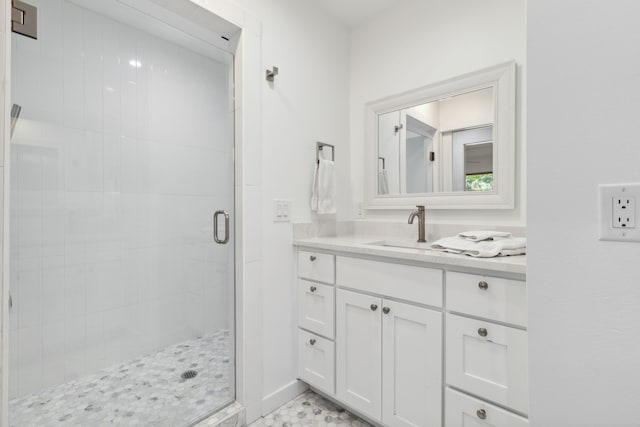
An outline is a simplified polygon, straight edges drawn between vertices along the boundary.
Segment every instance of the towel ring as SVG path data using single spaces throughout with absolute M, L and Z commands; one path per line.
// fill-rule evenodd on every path
M 321 142 L 317 142 L 316 147 L 316 159 L 317 163 L 319 163 L 320 157 L 320 151 L 322 151 L 324 147 L 330 147 L 331 149 L 331 160 L 335 162 L 335 149 L 334 145 L 329 144 Z

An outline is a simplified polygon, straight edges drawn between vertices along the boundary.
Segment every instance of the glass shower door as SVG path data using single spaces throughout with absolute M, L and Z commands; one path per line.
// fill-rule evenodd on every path
M 176 426 L 192 424 L 235 399 L 234 332 L 234 227 L 225 227 L 225 213 L 218 214 L 218 234 L 214 237 L 214 213 L 222 209 L 232 220 L 234 203 L 232 55 L 146 16 L 139 17 L 144 25 L 135 25 L 136 11 L 116 1 L 29 0 L 38 10 L 39 34 L 36 40 L 12 34 L 12 102 L 22 108 L 11 140 L 10 289 L 13 306 L 10 312 L 10 425 L 15 426 L 69 425 L 135 425 Z M 126 24 L 117 17 L 128 15 Z

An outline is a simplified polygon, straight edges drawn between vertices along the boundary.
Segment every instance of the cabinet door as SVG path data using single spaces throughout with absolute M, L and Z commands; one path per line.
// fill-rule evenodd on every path
M 446 351 L 447 355 L 446 372 L 447 383 L 460 389 L 526 414 L 528 410 L 527 340 L 527 335 L 525 331 L 484 321 L 448 314 L 446 318 Z
M 364 414 L 376 420 L 381 420 L 381 299 L 353 292 L 338 289 L 336 295 L 337 326 L 336 331 L 336 352 L 337 356 L 336 371 L 336 388 L 338 399 Z
M 309 384 L 331 395 L 334 395 L 335 375 L 335 365 L 334 342 L 300 329 L 298 331 L 298 377 Z
M 383 368 L 383 424 L 392 427 L 411 427 L 440 426 L 442 417 L 442 313 L 393 301 L 383 300 Z
M 298 284 L 298 326 L 326 337 L 330 339 L 334 339 L 334 287 L 299 279 Z
M 445 398 L 446 403 L 445 422 L 445 427 L 528 427 L 528 420 L 522 417 L 475 398 L 466 395 L 448 388 L 447 387 Z
M 334 283 L 335 273 L 335 259 L 334 255 L 300 250 L 298 253 L 298 275 L 299 277 L 332 284 Z

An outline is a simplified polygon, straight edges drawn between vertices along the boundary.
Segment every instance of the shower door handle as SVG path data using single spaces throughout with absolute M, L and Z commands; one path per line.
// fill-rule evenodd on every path
M 214 213 L 213 220 L 213 229 L 214 227 L 213 235 L 215 242 L 219 244 L 227 244 L 229 240 L 229 229 L 230 231 L 229 222 L 229 213 L 224 210 L 219 210 Z M 219 239 L 218 234 L 218 217 L 220 214 L 224 214 L 225 228 L 225 234 L 223 239 Z

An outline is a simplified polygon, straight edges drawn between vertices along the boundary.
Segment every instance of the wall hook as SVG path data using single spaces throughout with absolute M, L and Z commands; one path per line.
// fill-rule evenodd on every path
M 276 75 L 278 75 L 278 67 L 274 66 L 273 67 L 271 70 L 267 69 L 266 72 L 266 80 L 270 82 L 273 82 L 275 78 Z

